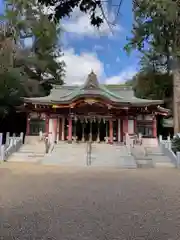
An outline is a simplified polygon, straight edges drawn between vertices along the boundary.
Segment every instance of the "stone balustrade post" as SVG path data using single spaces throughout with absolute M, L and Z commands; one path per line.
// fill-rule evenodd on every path
M 3 140 L 3 133 L 0 133 L 0 146 L 2 146 Z
M 178 152 L 176 153 L 177 159 L 177 168 L 180 168 L 180 152 Z
M 159 135 L 159 141 L 161 144 L 162 140 L 162 135 Z
M 6 143 L 5 143 L 7 147 L 10 143 L 10 133 L 8 131 L 6 134 Z
M 3 162 L 5 159 L 5 145 L 1 145 L 0 150 L 0 157 L 1 157 L 0 161 Z
M 23 143 L 23 141 L 24 133 L 22 131 L 20 134 L 20 138 Z
M 12 147 L 13 143 L 13 138 L 10 138 L 9 142 L 9 146 L 10 144 Z

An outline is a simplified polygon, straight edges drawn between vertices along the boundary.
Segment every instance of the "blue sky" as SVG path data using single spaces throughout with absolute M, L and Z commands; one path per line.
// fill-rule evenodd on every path
M 67 67 L 67 83 L 77 83 L 85 81 L 83 77 L 90 67 L 97 73 L 100 81 L 110 83 L 121 83 L 132 77 L 138 69 L 138 53 L 134 51 L 129 57 L 123 48 L 127 41 L 126 38 L 131 35 L 132 24 L 133 20 L 132 5 L 132 0 L 124 0 L 121 9 L 121 14 L 117 17 L 116 25 L 113 30 L 113 36 L 110 30 L 107 26 L 102 26 L 102 34 L 93 29 L 88 22 L 88 17 L 83 15 L 77 11 L 77 12 L 72 14 L 71 18 L 63 21 L 63 27 L 67 30 L 63 37 L 64 48 L 65 52 L 65 59 L 68 64 Z M 109 18 L 115 20 L 113 15 L 116 15 L 117 8 L 114 8 L 113 14 L 109 11 L 107 9 L 107 13 L 111 17 Z M 113 4 L 117 4 L 120 0 L 112 0 Z M 75 74 L 73 81 L 69 79 Z M 92 59 L 88 60 L 88 56 L 92 56 Z
M 88 73 L 92 70 L 96 73 L 100 81 L 114 84 L 121 83 L 132 77 L 136 72 L 138 68 L 138 53 L 134 51 L 129 57 L 123 48 L 126 43 L 126 39 L 131 33 L 133 17 L 132 8 L 132 0 L 124 0 L 121 9 L 120 14 L 117 18 L 115 27 L 111 30 L 105 22 L 99 31 L 91 26 L 87 15 L 82 14 L 76 9 L 70 18 L 63 20 L 61 24 L 64 30 L 60 38 L 60 43 L 63 49 L 64 55 L 63 59 L 66 64 L 66 78 L 65 82 L 68 84 L 76 84 L 83 83 Z M 115 19 L 117 8 L 113 6 L 110 10 L 105 4 L 104 8 L 108 17 L 112 21 Z M 120 0 L 112 0 L 112 5 L 119 3 Z M 0 10 L 2 11 L 3 0 L 0 0 Z

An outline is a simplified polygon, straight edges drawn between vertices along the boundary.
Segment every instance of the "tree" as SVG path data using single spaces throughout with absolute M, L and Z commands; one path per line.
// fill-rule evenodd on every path
M 100 27 L 101 24 L 105 21 L 110 25 L 114 24 L 114 22 L 110 22 L 107 16 L 106 17 L 106 12 L 104 8 L 104 4 L 107 3 L 111 7 L 116 7 L 117 9 L 117 14 L 115 15 L 119 15 L 121 5 L 122 5 L 123 0 L 118 0 L 117 4 L 112 4 L 112 1 L 94 0 L 55 0 L 57 1 L 51 0 L 38 0 L 41 4 L 45 5 L 54 9 L 54 13 L 49 14 L 50 19 L 55 19 L 53 20 L 58 21 L 65 17 L 70 15 L 77 7 L 80 11 L 89 15 L 91 24 L 96 27 Z
M 140 72 L 134 77 L 133 82 L 133 87 L 135 91 L 136 96 L 141 98 L 150 99 L 161 99 L 165 101 L 165 104 L 169 103 L 169 102 L 172 97 L 172 75 L 171 77 L 167 74 L 158 73 L 152 72 Z
M 21 98 L 24 94 L 24 83 L 27 76 L 24 73 L 22 68 L 16 67 L 14 65 L 14 60 L 17 50 L 16 45 L 15 45 L 11 35 L 11 31 L 5 23 L 4 27 L 5 31 L 1 31 L 0 38 L 0 92 L 0 116 L 5 115 L 13 109 L 16 105 L 20 104 L 21 100 Z
M 180 114 L 178 106 L 180 99 L 180 36 L 180 30 L 179 26 L 180 20 L 179 16 L 180 10 L 180 6 L 179 1 L 160 0 L 150 1 L 146 0 L 142 1 L 138 0 L 134 0 L 134 22 L 133 26 L 132 37 L 129 41 L 129 44 L 124 48 L 128 51 L 135 48 L 141 51 L 147 50 L 146 49 L 147 44 L 154 47 L 153 48 L 161 57 L 162 60 L 164 56 L 168 59 L 167 60 L 169 70 L 169 74 L 172 70 L 173 78 L 174 102 L 174 129 L 175 133 L 180 131 L 180 122 L 178 119 L 178 115 Z
M 28 37 L 33 37 L 33 44 L 29 48 L 21 49 L 18 56 L 15 60 L 15 65 L 24 68 L 24 70 L 28 76 L 26 87 L 28 97 L 29 96 L 47 95 L 48 91 L 51 87 L 51 83 L 59 84 L 63 84 L 64 70 L 64 62 L 60 61 L 57 61 L 62 55 L 59 44 L 59 39 L 60 29 L 59 25 L 54 22 L 49 20 L 48 16 L 44 14 L 42 8 L 36 1 L 32 0 L 19 0 L 15 2 L 15 4 L 13 0 L 6 0 L 7 6 L 4 17 L 9 23 L 13 23 L 14 37 L 17 42 Z
M 61 52 L 58 45 L 58 32 L 55 31 L 59 28 L 55 23 L 50 21 L 47 16 L 41 15 L 41 11 L 37 7 L 33 1 L 24 1 L 18 0 L 14 5 L 14 1 L 8 0 L 6 10 L 3 16 L 1 16 L 5 21 L 1 24 L 0 43 L 0 114 L 7 114 L 16 106 L 22 103 L 22 97 L 29 96 L 39 96 L 47 94 L 51 86 L 51 83 L 57 83 L 62 84 L 62 80 L 64 72 L 64 66 L 62 62 L 55 61 L 57 57 L 61 56 Z M 21 47 L 20 42 L 22 36 L 26 37 L 28 35 L 33 36 L 35 40 L 33 45 L 29 49 Z M 33 13 L 37 13 L 34 17 Z M 32 9 L 34 5 L 35 10 Z M 45 73 L 47 77 L 45 79 Z

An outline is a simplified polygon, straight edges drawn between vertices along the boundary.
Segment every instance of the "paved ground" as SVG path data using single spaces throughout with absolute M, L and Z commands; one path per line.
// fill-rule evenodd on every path
M 0 239 L 7 240 L 15 239 L 26 240 L 54 239 L 69 240 L 153 240 L 180 240 L 180 197 L 180 171 L 175 169 L 127 170 L 87 169 L 69 169 L 31 164 L 16 163 L 9 163 L 0 165 Z

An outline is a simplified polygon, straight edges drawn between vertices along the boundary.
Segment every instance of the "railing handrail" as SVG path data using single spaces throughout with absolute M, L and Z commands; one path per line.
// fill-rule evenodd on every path
M 86 162 L 87 166 L 90 166 L 91 165 L 91 161 L 92 147 L 92 141 L 88 141 L 87 144 L 87 150 L 86 155 L 87 153 Z
M 7 137 L 6 142 L 5 144 L 0 146 L 0 161 L 7 161 L 8 157 L 12 155 L 15 151 L 16 153 L 22 145 L 23 143 L 23 133 L 20 134 L 20 136 L 17 136 L 9 137 L 9 132 L 8 134 L 8 139 Z

